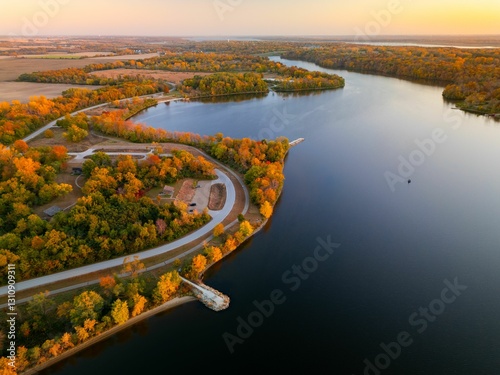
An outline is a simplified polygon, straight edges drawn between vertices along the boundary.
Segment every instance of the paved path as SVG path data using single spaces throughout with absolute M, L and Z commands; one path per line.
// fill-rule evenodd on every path
M 167 253 L 191 242 L 207 234 L 212 232 L 215 226 L 223 221 L 230 213 L 235 203 L 236 194 L 235 187 L 229 177 L 219 169 L 215 169 L 218 179 L 213 181 L 215 183 L 225 183 L 227 193 L 225 205 L 221 211 L 208 211 L 212 218 L 209 223 L 189 234 L 179 239 L 159 247 L 134 254 L 132 255 L 138 255 L 141 260 Z M 129 258 L 130 254 L 122 257 L 69 270 L 53 274 L 16 283 L 16 292 L 68 279 L 86 274 L 108 269 L 123 265 L 125 258 Z M 0 296 L 5 296 L 7 293 L 7 285 L 0 288 Z
M 51 127 L 56 126 L 56 122 L 59 120 L 64 119 L 65 115 L 49 123 L 37 130 L 22 139 L 26 142 L 31 140 L 40 135 Z M 102 107 L 109 105 L 109 103 L 104 103 L 97 105 L 79 110 L 70 114 L 73 116 L 78 113 Z M 153 94 L 141 96 L 140 97 L 146 97 L 158 98 L 164 95 L 162 93 L 156 93 L 158 94 Z M 121 101 L 129 100 L 133 98 L 127 98 L 124 99 L 119 100 Z M 162 100 L 162 102 L 170 100 L 169 99 L 165 100 Z M 177 98 L 173 100 L 178 100 Z
M 68 152 L 67 154 L 74 157 L 69 161 L 84 161 L 88 157 L 92 155 L 96 152 L 100 150 L 99 148 L 90 148 L 82 152 Z M 148 155 L 153 154 L 153 147 L 150 151 L 144 152 L 112 152 L 104 151 L 107 155 L 111 156 L 128 155 L 140 157 L 142 159 L 146 159 Z M 160 157 L 172 157 L 172 154 L 159 154 Z M 124 148 L 123 146 L 120 148 Z

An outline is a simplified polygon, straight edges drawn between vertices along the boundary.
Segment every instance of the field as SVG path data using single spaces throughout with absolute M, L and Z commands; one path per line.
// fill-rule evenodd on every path
M 70 88 L 80 88 L 95 89 L 102 86 L 79 85 L 63 84 L 34 83 L 32 82 L 3 82 L 0 86 L 0 102 L 5 101 L 9 102 L 13 100 L 18 100 L 22 102 L 28 102 L 31 96 L 40 96 L 42 95 L 48 98 L 53 98 L 61 95 L 62 92 Z
M 90 52 L 68 53 L 51 53 L 35 55 L 22 55 L 18 57 L 25 58 L 48 59 L 79 59 L 87 57 L 93 57 L 107 55 L 115 55 L 111 52 L 98 52 L 88 51 Z
M 141 55 L 128 55 L 118 56 L 96 57 L 85 59 L 53 59 L 41 58 L 37 59 L 29 58 L 6 58 L 0 59 L 0 82 L 12 81 L 18 78 L 21 73 L 30 73 L 36 71 L 54 70 L 73 67 L 80 68 L 90 64 L 99 63 L 107 63 L 111 61 L 138 59 L 143 59 L 149 57 L 157 56 L 157 54 L 145 54 Z
M 21 74 L 36 71 L 57 70 L 72 67 L 80 68 L 92 63 L 109 62 L 109 58 L 71 59 L 55 59 L 41 58 L 37 59 L 31 58 L 0 58 L 0 102 L 4 101 L 19 100 L 22 102 L 27 102 L 30 96 L 38 96 L 43 95 L 50 98 L 60 95 L 61 92 L 71 87 L 82 87 L 78 85 L 54 84 L 19 82 L 14 82 Z M 131 56 L 112 56 L 113 60 L 129 59 Z M 83 86 L 90 89 L 96 88 L 99 86 Z M 135 55 L 137 59 L 145 55 Z
M 185 79 L 191 78 L 197 75 L 203 76 L 211 73 L 195 72 L 172 72 L 168 71 L 148 70 L 122 69 L 115 69 L 113 70 L 109 70 L 93 72 L 92 74 L 99 77 L 111 78 L 115 78 L 122 74 L 122 76 L 129 75 L 139 75 L 153 78 L 158 79 L 163 79 L 169 82 L 171 82 L 177 85 Z

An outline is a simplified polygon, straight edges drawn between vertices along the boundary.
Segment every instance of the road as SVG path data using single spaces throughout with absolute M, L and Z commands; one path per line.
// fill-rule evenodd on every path
M 26 142 L 27 142 L 42 134 L 47 130 L 52 127 L 55 126 L 57 121 L 62 119 L 66 116 L 63 116 L 45 125 L 39 129 L 22 139 Z M 78 113 L 83 112 L 94 109 L 109 105 L 109 103 L 103 103 L 98 105 L 97 105 L 79 110 L 72 113 L 70 114 L 73 116 Z M 153 94 L 141 96 L 142 97 L 148 97 L 157 98 L 164 95 L 161 93 L 157 93 L 159 94 Z M 120 101 L 130 100 L 132 98 L 127 98 L 125 99 L 121 99 Z
M 217 179 L 212 181 L 213 184 L 220 183 L 225 184 L 227 193 L 225 205 L 220 211 L 209 211 L 212 220 L 204 226 L 179 239 L 153 249 L 148 250 L 132 255 L 138 255 L 141 260 L 167 253 L 191 242 L 207 234 L 212 232 L 215 226 L 220 223 L 228 216 L 234 205 L 236 200 L 236 195 L 235 186 L 227 175 L 219 169 L 216 169 Z M 45 276 L 24 281 L 16 282 L 16 289 L 17 292 L 45 285 L 83 275 L 112 268 L 123 265 L 125 259 L 131 256 L 123 256 L 118 258 L 77 268 Z M 0 296 L 7 296 L 7 285 L 0 288 Z
M 224 221 L 231 211 L 235 204 L 236 196 L 235 187 L 228 175 L 216 168 L 218 178 L 212 181 L 212 184 L 222 183 L 226 185 L 226 199 L 224 207 L 219 211 L 208 210 L 212 219 L 209 223 L 188 235 L 177 240 L 159 247 L 134 254 L 139 256 L 141 260 L 167 253 L 202 237 L 211 232 L 216 225 Z M 16 292 L 18 292 L 64 280 L 98 271 L 121 266 L 128 256 L 124 256 L 119 258 L 53 274 L 16 283 Z M 242 179 L 235 173 L 229 169 L 225 169 L 238 181 L 244 191 L 245 199 L 245 203 L 242 215 L 246 213 L 249 207 L 250 199 L 248 191 Z M 77 284 L 51 291 L 57 293 L 74 289 L 98 283 L 99 279 Z M 58 119 L 51 122 L 24 138 L 26 142 L 41 134 L 46 130 L 55 125 Z M 200 249 L 203 247 L 203 242 L 187 250 L 178 257 L 187 255 Z M 72 113 L 71 115 L 108 105 L 110 103 L 105 103 L 80 110 Z M 153 270 L 174 261 L 170 260 L 153 265 L 147 268 L 147 270 Z M 202 153 L 204 157 L 217 165 L 220 162 L 196 148 L 195 150 Z M 0 297 L 7 296 L 7 285 L 0 287 Z M 31 297 L 17 300 L 17 303 L 27 302 Z M 158 94 L 143 96 L 146 97 L 158 97 L 164 95 L 160 93 Z M 239 221 L 235 220 L 226 226 L 227 229 Z M 7 305 L 0 305 L 1 309 Z M 85 155 L 79 154 L 80 158 Z M 172 100 L 181 100 L 179 99 L 169 99 Z

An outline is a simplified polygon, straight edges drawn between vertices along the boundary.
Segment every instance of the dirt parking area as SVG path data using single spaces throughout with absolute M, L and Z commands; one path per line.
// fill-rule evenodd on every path
M 226 199 L 226 187 L 224 184 L 218 183 L 211 186 L 208 205 L 208 209 L 216 211 L 217 210 L 221 210 L 224 206 Z

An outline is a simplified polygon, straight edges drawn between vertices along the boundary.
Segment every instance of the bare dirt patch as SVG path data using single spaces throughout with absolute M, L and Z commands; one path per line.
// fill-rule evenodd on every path
M 218 183 L 211 186 L 209 199 L 208 208 L 215 211 L 217 210 L 221 210 L 224 206 L 226 199 L 226 187 L 224 184 Z
M 97 135 L 90 133 L 85 139 L 80 142 L 76 143 L 68 142 L 63 136 L 65 129 L 58 127 L 52 127 L 50 130 L 54 133 L 54 137 L 50 138 L 46 138 L 43 134 L 37 137 L 29 142 L 30 147 L 39 147 L 48 146 L 52 147 L 58 145 L 62 145 L 66 147 L 69 152 L 82 152 L 96 145 L 108 140 L 108 138 Z
M 92 74 L 98 77 L 109 78 L 116 78 L 120 75 L 125 76 L 143 76 L 158 79 L 163 79 L 176 85 L 180 83 L 185 79 L 192 78 L 196 75 L 204 76 L 212 73 L 200 72 L 172 72 L 168 71 L 148 70 L 122 69 L 112 69 L 114 70 L 109 70 L 93 72 Z

